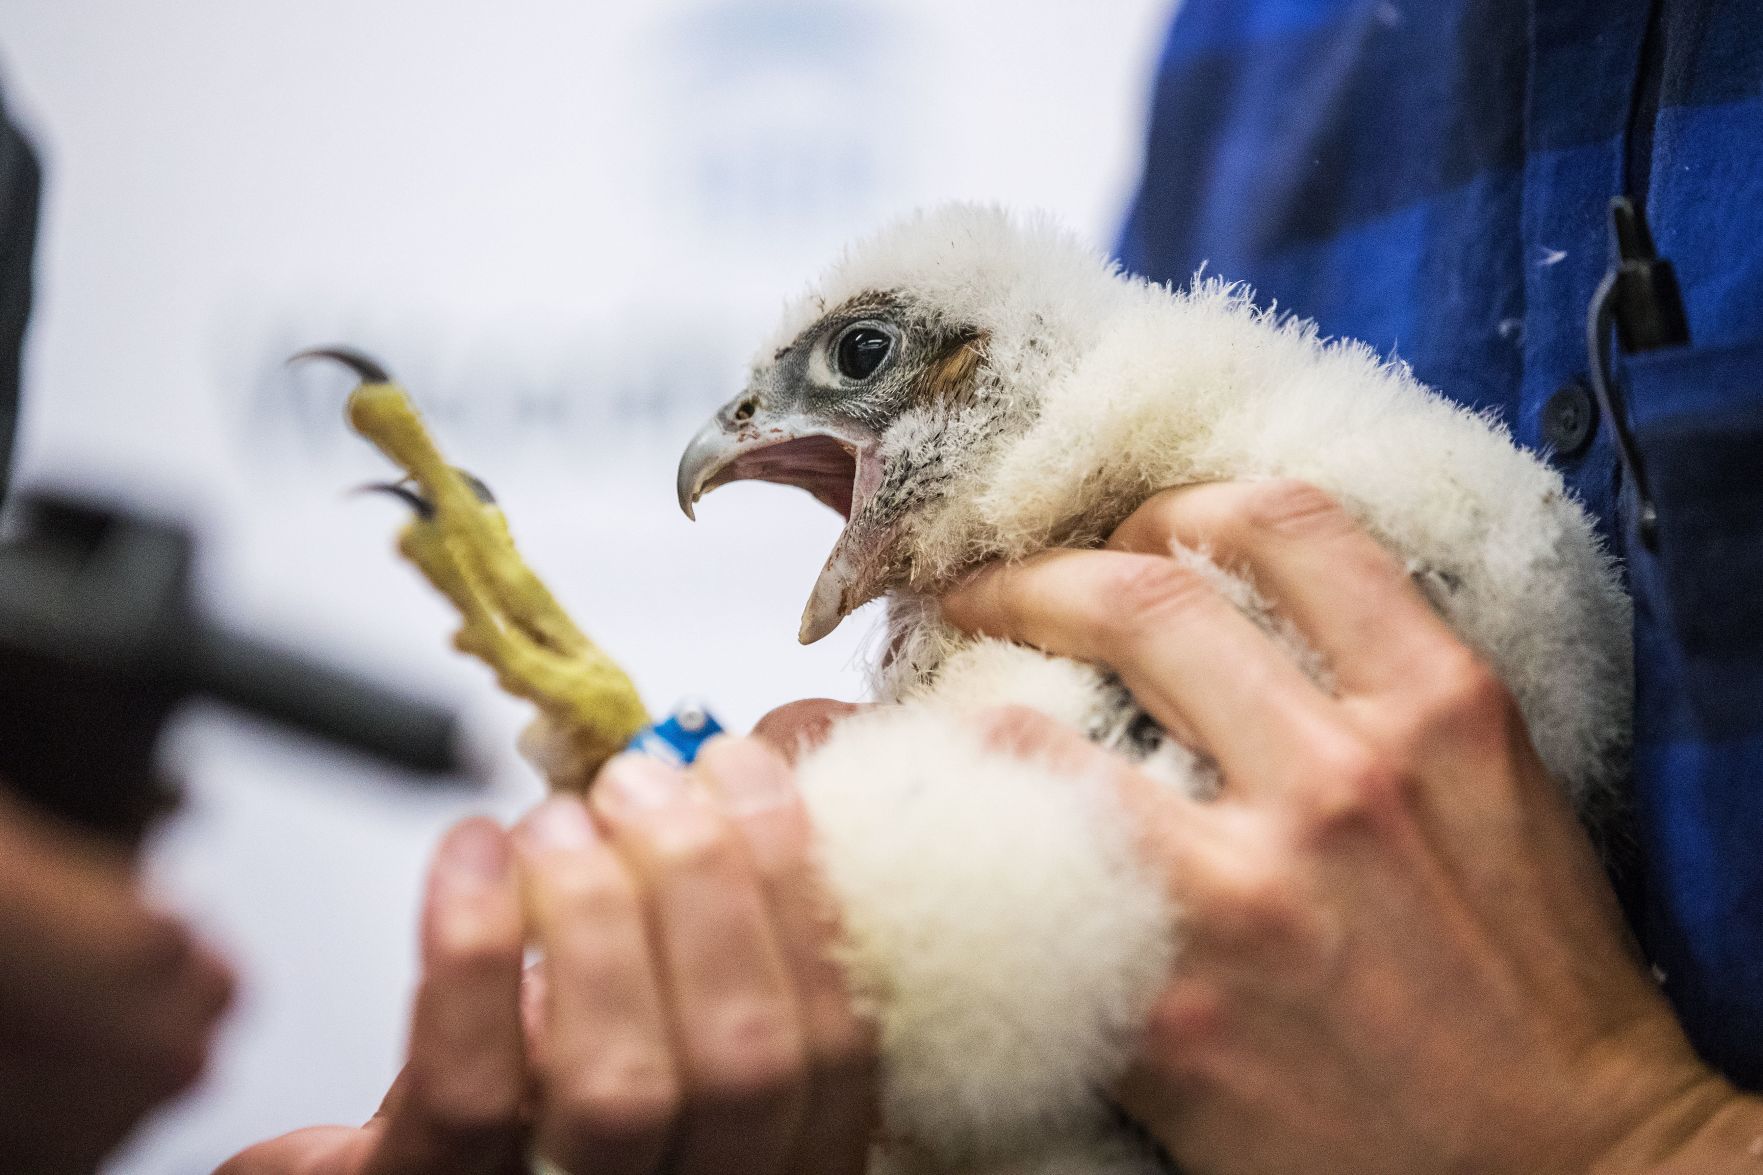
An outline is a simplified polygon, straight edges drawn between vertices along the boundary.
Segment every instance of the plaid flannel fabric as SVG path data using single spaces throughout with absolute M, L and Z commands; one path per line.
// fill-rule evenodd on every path
M 1636 595 L 1636 832 L 1642 862 L 1624 882 L 1636 930 L 1703 1054 L 1744 1085 L 1763 1086 L 1763 16 L 1749 0 L 1190 0 L 1179 10 L 1158 69 L 1142 181 L 1117 248 L 1124 265 L 1154 278 L 1184 281 L 1198 268 L 1252 284 L 1261 299 L 1318 320 L 1325 334 L 1360 337 L 1410 363 L 1425 381 L 1463 403 L 1499 414 L 1520 442 L 1547 454 L 1595 514 Z M 1608 202 L 1625 193 L 1643 209 L 1659 252 L 1676 266 L 1690 342 L 1615 357 L 1609 365 L 1661 523 L 1652 545 L 1638 535 L 1635 484 L 1588 387 L 1587 307 L 1612 261 Z

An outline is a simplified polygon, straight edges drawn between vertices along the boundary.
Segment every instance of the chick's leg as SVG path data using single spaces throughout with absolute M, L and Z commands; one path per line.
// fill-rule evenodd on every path
M 598 767 L 650 722 L 632 680 L 577 627 L 516 550 L 504 516 L 482 485 L 444 461 L 406 394 L 374 366 L 346 353 L 332 353 L 363 375 L 364 382 L 351 394 L 348 409 L 352 427 L 405 470 L 416 489 L 402 493 L 418 507 L 418 516 L 402 532 L 400 550 L 456 608 L 464 622 L 455 637 L 456 647 L 489 665 L 506 691 L 535 703 L 541 715 L 525 742 L 556 789 L 584 790 Z
M 484 547 L 473 530 L 447 527 L 438 511 L 434 518 L 410 523 L 400 540 L 400 549 L 453 604 L 464 620 L 454 639 L 455 646 L 490 666 L 504 690 L 535 703 L 541 716 L 523 737 L 522 748 L 558 790 L 585 791 L 598 767 L 650 722 L 630 679 L 594 644 L 578 632 L 519 557 L 498 518 L 492 520 L 504 541 Z

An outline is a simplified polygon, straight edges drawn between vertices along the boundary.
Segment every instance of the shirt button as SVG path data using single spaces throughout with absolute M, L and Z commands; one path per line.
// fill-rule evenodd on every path
M 1597 421 L 1596 406 L 1590 393 L 1582 383 L 1576 380 L 1564 385 L 1551 396 L 1544 406 L 1541 417 L 1541 430 L 1544 441 L 1561 457 L 1573 457 L 1584 450 L 1594 433 Z

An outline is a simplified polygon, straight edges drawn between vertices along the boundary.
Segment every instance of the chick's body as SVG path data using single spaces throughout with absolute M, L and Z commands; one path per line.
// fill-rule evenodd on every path
M 933 1171 L 1094 1172 L 1156 1169 L 1122 1128 L 1104 1093 L 1121 1073 L 1174 951 L 1171 908 L 1137 857 L 1123 815 L 1097 785 L 989 751 L 962 716 L 977 707 L 1022 703 L 1072 722 L 1174 786 L 1201 795 L 1218 784 L 1206 762 L 1159 734 L 1104 671 L 995 641 L 963 638 L 939 622 L 934 595 L 982 561 L 1099 542 L 1142 501 L 1164 487 L 1227 479 L 1297 479 L 1327 491 L 1407 563 L 1442 613 L 1513 691 L 1541 758 L 1584 811 L 1602 807 L 1623 771 L 1630 699 L 1629 605 L 1588 518 L 1547 464 L 1518 448 L 1498 424 L 1452 405 L 1358 343 L 1321 341 L 1309 325 L 1256 310 L 1243 292 L 1211 279 L 1182 292 L 1126 278 L 1055 227 L 961 205 L 911 219 L 854 248 L 788 316 L 778 339 L 761 353 L 748 388 L 701 433 L 681 466 L 681 500 L 740 476 L 801 484 L 851 517 L 808 606 L 803 637 L 816 638 L 867 598 L 889 596 L 890 655 L 873 677 L 877 696 L 903 704 L 847 722 L 799 770 L 830 884 L 845 916 L 847 962 L 882 1031 L 885 1138 L 878 1168 Z M 1243 580 L 1194 553 L 1178 550 L 1324 683 L 1328 670 Z

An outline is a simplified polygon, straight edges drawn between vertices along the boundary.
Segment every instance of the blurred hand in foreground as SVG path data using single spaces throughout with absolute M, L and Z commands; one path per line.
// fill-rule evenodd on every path
M 217 1022 L 229 1002 L 233 981 L 228 967 L 174 918 L 151 907 L 140 891 L 132 863 L 122 851 L 94 841 L 0 793 L 0 1170 L 39 1173 L 90 1172 L 153 1109 L 190 1085 L 204 1069 Z
M 259 1144 L 224 1165 L 218 1175 L 522 1175 L 531 1150 L 570 1175 L 727 1175 L 854 1175 L 863 1169 L 872 1121 L 872 1042 L 827 951 L 835 930 L 809 861 L 809 828 L 784 760 L 758 740 L 722 738 L 708 745 L 689 773 L 632 754 L 617 757 L 602 771 L 589 803 L 561 795 L 543 802 L 508 835 L 486 819 L 466 820 L 445 838 L 430 879 L 423 930 L 423 978 L 413 1013 L 408 1062 L 379 1112 L 363 1127 L 317 1127 Z M 522 957 L 529 940 L 544 958 L 522 980 Z

